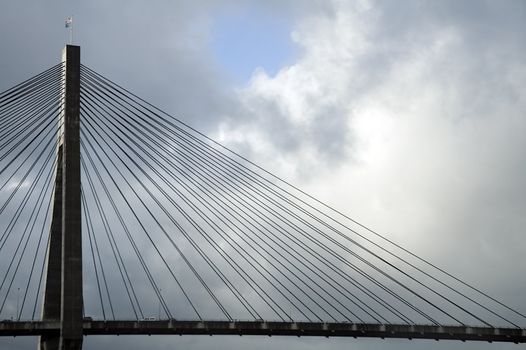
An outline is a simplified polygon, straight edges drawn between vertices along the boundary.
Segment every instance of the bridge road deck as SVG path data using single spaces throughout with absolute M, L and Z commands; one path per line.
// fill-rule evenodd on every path
M 172 320 L 141 321 L 133 320 L 99 321 L 83 321 L 83 332 L 84 336 L 93 335 L 240 335 L 285 336 L 354 337 L 421 339 L 475 341 L 526 343 L 526 329 L 458 326 L 409 325 L 399 325 L 393 324 L 387 325 L 352 323 L 332 323 L 249 321 L 194 321 Z M 6 321 L 0 322 L 0 336 L 30 336 L 58 334 L 60 327 L 60 321 Z

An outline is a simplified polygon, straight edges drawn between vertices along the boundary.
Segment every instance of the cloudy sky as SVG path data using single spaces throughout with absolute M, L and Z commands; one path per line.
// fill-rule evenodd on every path
M 177 1 L 35 1 L 25 0 L 0 3 L 0 92 L 59 62 L 60 52 L 68 37 L 63 18 L 74 15 L 74 43 L 81 45 L 83 63 L 124 86 L 312 194 L 484 290 L 526 313 L 526 277 L 524 273 L 526 190 L 526 3 L 520 0 L 498 1 L 367 1 L 315 0 Z M 293 339 L 234 337 L 111 337 L 85 340 L 85 349 L 113 346 L 130 349 L 153 348 L 246 348 L 263 349 L 270 346 L 288 348 L 418 349 L 424 346 L 434 349 L 511 349 L 517 346 L 403 340 Z M 0 345 L 34 349 L 34 339 L 0 339 Z

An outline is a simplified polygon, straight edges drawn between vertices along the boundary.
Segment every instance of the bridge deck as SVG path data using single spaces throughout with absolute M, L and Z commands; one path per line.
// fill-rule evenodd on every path
M 335 337 L 361 337 L 423 339 L 477 341 L 526 343 L 526 329 L 453 326 L 409 325 L 384 325 L 374 324 L 286 322 L 246 321 L 181 321 L 177 320 L 137 321 L 119 320 L 117 321 L 84 321 L 83 328 L 84 335 L 114 335 L 118 334 L 153 335 L 254 335 L 277 336 L 312 336 Z M 19 322 L 3 321 L 0 325 L 0 336 L 30 336 L 55 334 L 59 332 L 60 323 L 56 321 Z

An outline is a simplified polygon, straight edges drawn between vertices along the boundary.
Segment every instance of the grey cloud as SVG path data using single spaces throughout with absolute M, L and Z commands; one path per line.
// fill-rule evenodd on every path
M 307 184 L 324 174 L 320 168 L 336 171 L 352 163 L 357 152 L 356 135 L 347 123 L 356 117 L 355 104 L 369 97 L 386 97 L 380 91 L 409 89 L 407 106 L 423 98 L 426 86 L 394 84 L 392 78 L 401 65 L 427 50 L 447 29 L 460 40 L 451 46 L 451 51 L 432 57 L 420 83 L 428 83 L 438 90 L 438 115 L 421 117 L 451 119 L 454 125 L 469 125 L 462 129 L 451 127 L 445 131 L 444 153 L 427 148 L 428 134 L 436 132 L 432 124 L 409 136 L 407 148 L 397 152 L 399 167 L 391 166 L 380 184 L 363 182 L 368 191 L 378 186 L 381 199 L 386 200 L 394 183 L 405 190 L 414 190 L 416 199 L 393 196 L 393 207 L 400 210 L 428 197 L 424 205 L 445 209 L 443 214 L 414 229 L 426 228 L 426 236 L 418 230 L 406 243 L 448 269 L 469 278 L 514 305 L 522 306 L 526 282 L 511 271 L 520 272 L 524 246 L 523 234 L 526 190 L 524 186 L 525 166 L 523 133 L 525 129 L 523 87 L 524 58 L 525 6 L 520 0 L 503 3 L 472 1 L 411 2 L 373 2 L 371 8 L 362 14 L 366 40 L 370 46 L 353 59 L 352 75 L 336 76 L 343 84 L 335 101 L 314 105 L 309 123 L 295 123 L 275 99 L 255 94 L 244 104 L 219 67 L 209 60 L 207 45 L 210 16 L 219 6 L 239 6 L 237 1 L 222 2 L 203 1 L 173 6 L 169 1 L 144 5 L 139 1 L 114 3 L 96 1 L 71 7 L 69 3 L 8 2 L 0 7 L 0 90 L 58 62 L 61 47 L 66 36 L 62 20 L 74 9 L 76 32 L 87 65 L 202 130 L 213 133 L 222 122 L 257 132 L 271 146 L 271 154 L 261 154 L 249 141 L 232 144 L 244 154 L 253 155 L 272 168 L 274 157 L 286 156 Z M 172 347 L 264 348 L 271 346 L 287 348 L 338 348 L 349 346 L 364 349 L 383 347 L 401 348 L 509 349 L 515 345 L 463 344 L 458 342 L 297 339 L 230 337 L 209 338 L 179 337 L 125 338 L 87 337 L 86 348 L 118 347 L 123 348 Z M 355 11 L 350 2 L 312 2 L 306 5 L 295 1 L 260 4 L 254 0 L 255 5 L 274 11 L 289 11 L 297 22 L 313 17 L 322 17 L 329 23 L 336 21 L 338 13 Z M 369 221 L 396 235 L 407 226 L 407 222 L 390 218 L 376 219 L 372 213 Z M 26 349 L 34 348 L 34 339 L 0 339 L 3 347 Z M 434 157 L 443 162 L 434 173 L 419 168 Z M 489 259 L 496 265 L 480 269 L 473 261 Z M 398 115 L 393 109 L 395 123 L 408 124 L 416 122 Z M 491 120 L 497 125 L 513 120 L 512 129 L 493 127 Z M 505 257 L 494 255 L 492 248 L 510 253 Z M 485 127 L 486 136 L 468 132 Z M 460 142 L 451 134 L 457 131 L 468 144 Z M 366 209 L 371 195 L 355 197 L 364 200 Z M 378 105 L 390 105 L 384 100 L 378 100 Z M 424 216 L 420 207 L 414 216 Z M 490 122 L 481 126 L 477 122 L 481 120 Z M 319 79 L 332 79 L 322 74 Z M 303 156 L 307 151 L 313 158 Z

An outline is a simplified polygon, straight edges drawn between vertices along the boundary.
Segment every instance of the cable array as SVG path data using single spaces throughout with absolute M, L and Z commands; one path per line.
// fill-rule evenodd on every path
M 152 316 L 168 318 L 304 320 L 314 322 L 344 322 L 421 324 L 477 324 L 491 327 L 501 324 L 518 328 L 525 316 L 352 219 L 326 205 L 185 124 L 87 67 L 81 66 L 81 142 L 83 178 L 83 201 L 94 277 L 93 290 L 103 317 L 118 318 L 128 308 L 136 319 Z M 106 275 L 119 276 L 108 281 Z M 123 297 L 111 298 L 112 292 Z
M 57 137 L 60 126 L 62 87 L 63 64 L 59 64 L 0 94 L 0 318 L 5 319 L 40 319 L 37 309 L 40 302 L 49 232 L 51 204 L 56 168 Z
M 526 316 L 342 213 L 334 209 L 142 99 L 86 66 L 81 66 L 81 141 L 83 258 L 85 315 L 106 320 L 166 318 L 185 319 L 264 320 L 390 324 L 470 325 L 520 327 Z M 0 319 L 38 319 L 44 281 L 53 204 L 62 118 L 64 66 L 59 64 L 0 94 Z

